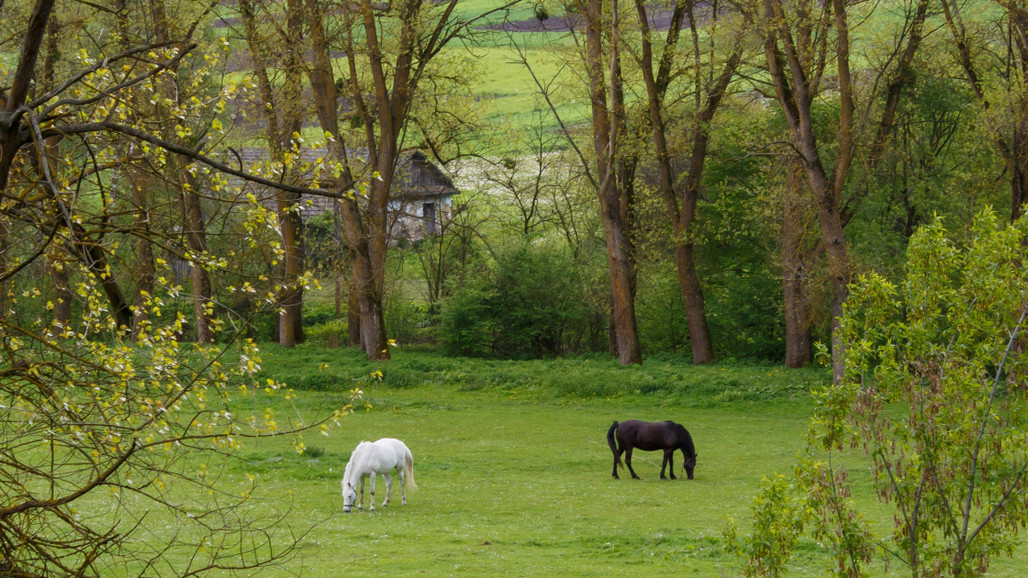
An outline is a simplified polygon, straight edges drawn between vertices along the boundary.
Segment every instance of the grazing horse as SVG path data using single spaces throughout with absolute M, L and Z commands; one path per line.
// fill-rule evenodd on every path
M 663 459 L 660 478 L 665 479 L 665 468 L 670 465 L 670 478 L 675 479 L 673 460 L 674 451 L 680 449 L 683 454 L 685 469 L 688 479 L 692 479 L 697 456 L 691 436 L 682 425 L 671 421 L 652 423 L 635 420 L 629 420 L 621 423 L 614 421 L 607 432 L 607 441 L 614 455 L 613 478 L 618 479 L 618 467 L 621 463 L 620 455 L 625 452 L 625 463 L 634 479 L 639 479 L 632 467 L 631 460 L 634 447 L 644 451 L 663 450 Z
M 357 493 L 357 484 L 360 489 L 360 502 L 357 509 L 363 509 L 364 493 L 364 477 L 370 477 L 370 511 L 375 511 L 375 473 L 382 474 L 385 479 L 387 492 L 381 507 L 387 506 L 390 500 L 392 482 L 389 472 L 395 469 L 400 477 L 402 505 L 406 505 L 405 489 L 408 484 L 415 490 L 412 454 L 405 444 L 398 439 L 384 438 L 374 442 L 363 441 L 358 444 L 346 466 L 342 480 L 343 511 L 347 513 L 351 512 Z

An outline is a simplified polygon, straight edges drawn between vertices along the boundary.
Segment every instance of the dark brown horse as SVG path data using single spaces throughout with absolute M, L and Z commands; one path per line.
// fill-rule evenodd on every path
M 607 441 L 614 455 L 613 478 L 619 479 L 617 467 L 621 464 L 620 454 L 625 453 L 625 463 L 634 479 L 639 479 L 631 465 L 632 452 L 634 448 L 646 451 L 663 450 L 663 459 L 660 478 L 665 479 L 665 468 L 670 467 L 670 478 L 675 479 L 673 460 L 674 450 L 681 450 L 684 458 L 684 466 L 688 479 L 693 479 L 697 454 L 690 434 L 682 425 L 671 421 L 652 423 L 635 420 L 629 420 L 621 423 L 614 421 L 607 433 Z

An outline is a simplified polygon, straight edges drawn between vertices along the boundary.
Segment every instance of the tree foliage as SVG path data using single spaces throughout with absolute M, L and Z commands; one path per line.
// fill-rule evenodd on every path
M 193 36 L 211 22 L 207 6 L 162 4 L 61 5 L 40 1 L 0 3 L 4 31 L 2 83 L 8 87 L 0 107 L 0 290 L 0 406 L 0 573 L 19 576 L 197 574 L 216 569 L 243 571 L 288 558 L 305 530 L 279 525 L 283 512 L 258 519 L 242 507 L 253 497 L 254 480 L 225 479 L 226 460 L 246 437 L 292 434 L 325 425 L 337 415 L 332 409 L 313 422 L 295 423 L 272 412 L 267 400 L 284 389 L 280 383 L 255 383 L 260 358 L 254 342 L 238 338 L 248 322 L 225 304 L 247 301 L 251 314 L 273 303 L 274 288 L 248 267 L 261 244 L 267 210 L 243 199 L 226 175 L 286 187 L 219 162 L 207 148 L 223 136 L 222 112 L 237 86 L 213 82 L 226 51 L 224 41 Z M 197 293 L 198 280 L 218 279 L 217 299 L 212 285 Z M 154 30 L 175 7 L 176 25 Z M 194 244 L 191 235 L 206 235 L 206 243 Z M 189 345 L 187 336 L 201 336 L 201 344 Z M 206 229 L 217 222 L 217 236 Z
M 805 497 L 808 527 L 821 541 L 828 537 L 843 575 L 865 575 L 873 549 L 907 566 L 913 576 L 984 575 L 993 556 L 1011 553 L 1028 518 L 1028 508 L 1022 498 L 1028 474 L 1028 407 L 1023 383 L 1007 379 L 1020 373 L 1024 358 L 1016 347 L 1028 313 L 1024 263 L 1028 224 L 1023 218 L 1007 226 L 990 210 L 979 213 L 967 244 L 954 244 L 940 220 L 919 230 L 911 240 L 904 283 L 897 285 L 876 274 L 864 275 L 853 287 L 842 326 L 847 345 L 846 380 L 821 392 L 818 410 L 811 423 L 806 456 L 797 467 L 796 487 Z M 876 493 L 894 512 L 894 527 L 890 536 L 873 537 L 847 497 L 851 484 L 841 460 L 847 447 L 859 448 L 872 473 Z

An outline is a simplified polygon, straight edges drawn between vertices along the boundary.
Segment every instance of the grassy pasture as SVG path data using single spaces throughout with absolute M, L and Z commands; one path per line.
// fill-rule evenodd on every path
M 346 450 L 327 452 L 318 461 L 334 471 L 309 498 L 325 521 L 311 536 L 322 547 L 303 552 L 312 572 L 330 576 L 332 563 L 348 574 L 369 574 L 377 572 L 488 575 L 610 574 L 640 575 L 662 570 L 708 576 L 716 574 L 722 557 L 720 531 L 727 514 L 744 517 L 758 480 L 751 467 L 757 463 L 786 470 L 797 445 L 785 443 L 768 451 L 740 438 L 799 437 L 805 406 L 789 404 L 762 415 L 739 414 L 729 421 L 721 410 L 661 411 L 640 400 L 627 403 L 590 402 L 566 404 L 542 403 L 514 395 L 432 390 L 370 391 L 376 409 L 357 412 L 346 419 L 340 432 L 330 443 Z M 391 506 L 373 513 L 342 514 L 337 479 L 348 452 L 361 439 L 388 436 L 405 438 L 415 455 L 418 490 L 410 493 L 408 507 Z M 694 433 L 700 456 L 696 480 L 663 481 L 658 479 L 659 453 L 636 453 L 635 466 L 643 480 L 610 479 L 611 455 L 603 437 L 612 419 L 631 416 L 652 420 L 673 417 L 685 422 Z M 341 544 L 346 554 L 342 558 L 331 552 Z M 734 448 L 721 458 L 718 448 Z
M 321 391 L 300 391 L 294 401 L 277 400 L 276 414 L 307 414 L 342 403 L 347 391 L 359 385 L 371 407 L 359 407 L 326 437 L 308 436 L 308 453 L 296 455 L 288 438 L 268 438 L 246 444 L 239 460 L 226 465 L 226 482 L 253 477 L 259 482 L 250 513 L 268 517 L 289 508 L 286 518 L 295 528 L 312 527 L 290 565 L 261 571 L 260 576 L 469 575 L 652 575 L 658 572 L 700 576 L 739 575 L 739 562 L 723 552 L 722 532 L 730 515 L 746 530 L 752 499 L 763 475 L 790 472 L 812 405 L 803 392 L 828 378 L 822 369 L 790 372 L 774 367 L 742 366 L 696 367 L 669 359 L 650 359 L 641 367 L 620 368 L 606 358 L 516 362 L 455 359 L 400 351 L 389 364 L 369 365 L 352 352 L 304 347 L 291 352 L 269 350 L 264 354 L 266 376 Z M 342 513 L 339 481 L 350 452 L 361 439 L 401 437 L 413 451 L 418 489 L 408 493 L 408 506 L 401 508 L 399 487 L 394 487 L 393 504 L 375 512 Z M 637 452 L 634 465 L 643 480 L 611 479 L 612 458 L 604 438 L 612 419 L 679 420 L 692 432 L 699 454 L 695 480 L 659 480 L 659 453 Z M 892 515 L 871 496 L 867 471 L 857 466 L 853 474 L 858 490 L 854 498 L 883 535 Z M 823 575 L 830 560 L 812 540 L 804 539 L 790 565 L 793 576 Z M 1020 576 L 1025 547 L 1018 558 L 995 560 L 992 576 Z M 878 563 L 874 575 L 906 575 L 896 563 L 886 573 Z M 375 368 L 384 372 L 382 381 L 365 378 Z M 386 490 L 380 478 L 376 498 L 380 504 Z

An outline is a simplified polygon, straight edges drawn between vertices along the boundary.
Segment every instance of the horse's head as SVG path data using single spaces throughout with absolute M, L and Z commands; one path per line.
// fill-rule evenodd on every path
M 687 475 L 687 478 L 691 480 L 694 479 L 694 470 L 698 454 L 695 450 L 694 444 L 690 434 L 681 424 L 676 424 L 679 434 L 678 442 L 683 455 L 684 460 L 683 467 Z
M 343 509 L 344 513 L 350 513 L 356 499 L 356 491 L 352 482 L 344 479 L 342 485 Z
M 685 456 L 684 466 L 687 476 L 690 480 L 694 478 L 694 470 L 698 454 L 694 454 L 691 456 Z

